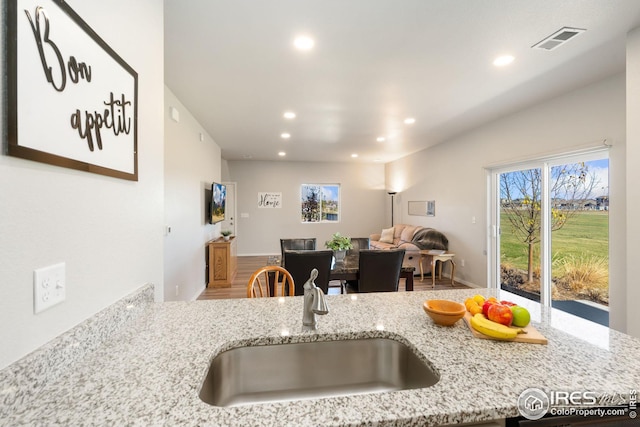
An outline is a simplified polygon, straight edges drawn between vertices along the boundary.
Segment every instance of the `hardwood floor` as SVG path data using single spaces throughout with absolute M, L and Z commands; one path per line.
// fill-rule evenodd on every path
M 231 287 L 227 288 L 215 288 L 209 287 L 204 290 L 198 298 L 198 300 L 239 298 L 246 298 L 246 289 L 248 281 L 254 271 L 267 264 L 268 256 L 244 256 L 238 258 L 238 269 L 237 274 Z M 458 289 L 469 288 L 465 285 L 457 283 L 452 287 L 448 278 L 444 278 L 441 280 L 436 280 L 436 290 L 449 289 L 457 288 Z M 427 277 L 421 282 L 419 276 L 414 276 L 414 290 L 431 290 L 431 279 Z M 338 287 L 331 287 L 328 294 L 340 294 L 340 288 Z M 399 291 L 405 291 L 405 280 L 401 278 L 399 286 Z M 331 284 L 338 284 L 336 282 Z

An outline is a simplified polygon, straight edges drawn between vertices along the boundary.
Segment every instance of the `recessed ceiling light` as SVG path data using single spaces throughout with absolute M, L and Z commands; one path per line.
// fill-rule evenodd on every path
M 493 61 L 493 65 L 498 67 L 502 67 L 510 64 L 514 61 L 514 57 L 510 55 L 504 55 L 498 57 Z
M 308 36 L 307 36 L 302 35 L 295 38 L 293 43 L 296 49 L 300 50 L 305 51 L 311 50 L 314 46 L 315 43 L 313 39 Z
M 416 120 L 412 117 L 409 117 L 404 120 L 405 125 L 406 124 L 414 124 Z
M 282 133 L 281 136 L 281 138 L 286 139 L 288 139 L 292 136 L 288 133 Z
M 357 158 L 358 156 L 358 154 L 356 153 L 354 153 L 352 154 L 351 155 L 352 158 Z
M 387 139 L 384 137 L 379 137 L 375 140 L 378 142 L 383 142 Z
M 283 115 L 284 118 L 287 119 L 293 119 L 297 116 L 296 115 L 294 112 L 290 111 L 286 111 Z
M 281 157 L 282 157 L 286 156 L 286 152 L 282 151 L 281 151 L 277 154 Z

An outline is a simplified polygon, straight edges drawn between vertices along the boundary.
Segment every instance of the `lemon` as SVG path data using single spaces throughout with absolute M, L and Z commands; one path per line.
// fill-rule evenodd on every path
M 472 297 L 475 302 L 479 305 L 481 306 L 484 304 L 485 300 L 485 298 L 481 295 L 477 294 Z

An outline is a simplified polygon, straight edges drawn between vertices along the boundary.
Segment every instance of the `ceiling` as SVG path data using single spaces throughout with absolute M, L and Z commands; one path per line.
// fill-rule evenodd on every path
M 165 0 L 165 83 L 220 146 L 223 159 L 347 162 L 388 162 L 445 141 L 485 122 L 624 70 L 626 33 L 640 24 L 640 1 L 636 0 Z M 565 26 L 588 30 L 552 51 L 532 49 L 533 45 Z M 306 53 L 293 48 L 293 38 L 302 33 L 315 39 L 315 47 Z M 503 53 L 516 57 L 511 65 L 498 68 L 491 63 Z M 296 112 L 296 119 L 288 120 L 282 116 L 287 109 Z M 403 122 L 408 116 L 416 119 L 410 126 Z M 292 136 L 286 140 L 279 135 L 286 132 Z

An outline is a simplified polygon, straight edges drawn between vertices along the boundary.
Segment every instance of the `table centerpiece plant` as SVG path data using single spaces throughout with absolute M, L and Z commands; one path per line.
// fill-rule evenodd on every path
M 220 232 L 223 237 L 224 240 L 227 241 L 229 240 L 231 235 L 232 235 L 232 231 L 228 230 L 223 230 Z
M 340 232 L 336 232 L 336 233 L 332 235 L 331 239 L 325 242 L 325 247 L 334 251 L 336 262 L 343 262 L 346 255 L 346 251 L 352 248 L 351 238 L 346 236 L 341 236 Z

